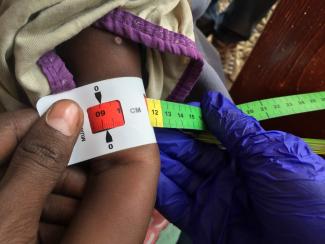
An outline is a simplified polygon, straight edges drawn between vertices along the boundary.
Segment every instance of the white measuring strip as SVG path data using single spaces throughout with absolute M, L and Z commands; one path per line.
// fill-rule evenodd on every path
M 149 120 L 145 98 L 145 92 L 142 79 L 133 77 L 125 77 L 101 81 L 65 92 L 59 94 L 47 96 L 40 99 L 37 104 L 37 109 L 40 115 L 43 115 L 54 102 L 64 99 L 72 100 L 78 103 L 84 112 L 84 125 L 79 137 L 73 150 L 69 165 L 73 164 L 118 151 L 152 143 L 156 143 L 154 132 Z M 116 120 L 111 119 L 113 113 Z

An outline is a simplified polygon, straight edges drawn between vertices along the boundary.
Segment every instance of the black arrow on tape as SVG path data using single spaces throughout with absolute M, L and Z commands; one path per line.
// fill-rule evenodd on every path
M 97 92 L 96 91 L 95 96 L 99 103 L 101 103 L 102 99 L 102 95 L 101 92 Z
M 113 139 L 110 133 L 108 132 L 110 131 L 107 131 L 106 136 L 106 141 L 107 143 L 111 143 L 113 140 Z

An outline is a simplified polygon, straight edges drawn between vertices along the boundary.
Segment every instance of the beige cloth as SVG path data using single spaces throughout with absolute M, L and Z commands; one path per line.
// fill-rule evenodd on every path
M 69 39 L 116 7 L 120 7 L 142 18 L 167 29 L 184 35 L 194 40 L 192 17 L 188 0 L 136 0 L 130 1 L 120 0 L 5 0 L 0 0 L 0 99 L 1 107 L 7 110 L 15 110 L 24 106 L 18 94 L 20 89 L 24 90 L 33 105 L 41 97 L 50 94 L 48 82 L 36 63 L 41 56 L 48 51 L 53 49 L 59 44 Z M 158 98 L 167 96 L 174 87 L 187 65 L 189 60 L 169 54 L 163 54 L 155 50 L 148 50 L 148 57 L 147 66 L 149 73 L 149 86 L 147 92 L 150 97 Z

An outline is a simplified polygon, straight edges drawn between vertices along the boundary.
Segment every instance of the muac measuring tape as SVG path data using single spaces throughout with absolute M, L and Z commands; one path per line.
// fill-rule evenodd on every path
M 184 129 L 200 132 L 194 135 L 196 138 L 209 143 L 219 143 L 212 135 L 207 133 L 202 117 L 200 108 L 183 104 L 145 98 L 145 92 L 142 80 L 135 77 L 122 77 L 101 81 L 58 94 L 51 95 L 41 98 L 36 105 L 40 115 L 43 115 L 50 107 L 54 102 L 64 99 L 68 99 L 73 100 L 79 104 L 85 114 L 83 127 L 74 147 L 70 160 L 70 164 L 81 162 L 107 154 L 126 149 L 156 142 L 153 127 Z M 325 92 L 314 93 L 267 99 L 243 104 L 238 106 L 241 109 L 246 113 L 260 120 L 325 109 Z M 317 154 L 325 154 L 325 140 L 305 139 L 305 140 Z
M 255 101 L 239 105 L 236 106 L 247 114 L 253 117 L 260 121 L 280 117 L 302 113 L 321 110 L 325 109 L 325 91 L 319 92 L 296 95 L 286 96 Z M 184 129 L 203 131 L 206 129 L 202 118 L 201 109 L 193 106 L 171 102 L 152 99 L 147 98 L 147 102 L 150 121 L 153 127 L 167 128 Z M 325 155 L 325 140 L 304 138 L 305 142 L 308 143 L 315 153 Z M 218 143 L 216 139 L 211 134 L 205 133 L 200 133 L 194 136 L 200 140 L 210 143 Z

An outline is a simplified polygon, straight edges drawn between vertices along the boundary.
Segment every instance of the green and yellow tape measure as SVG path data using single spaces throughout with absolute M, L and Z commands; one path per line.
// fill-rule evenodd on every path
M 314 111 L 325 110 L 325 91 L 322 92 L 319 92 L 295 95 L 260 100 L 238 105 L 238 108 L 244 112 L 260 121 L 280 117 Z M 166 128 L 185 129 L 203 131 L 206 129 L 202 117 L 202 113 L 200 108 L 184 104 L 152 99 L 147 98 L 147 102 L 150 121 L 153 127 Z M 304 138 L 305 142 L 308 143 L 315 153 L 325 155 L 325 140 L 319 139 L 310 139 Z M 197 134 L 197 138 L 203 141 L 211 143 L 217 143 L 217 141 L 212 135 L 205 133 Z

